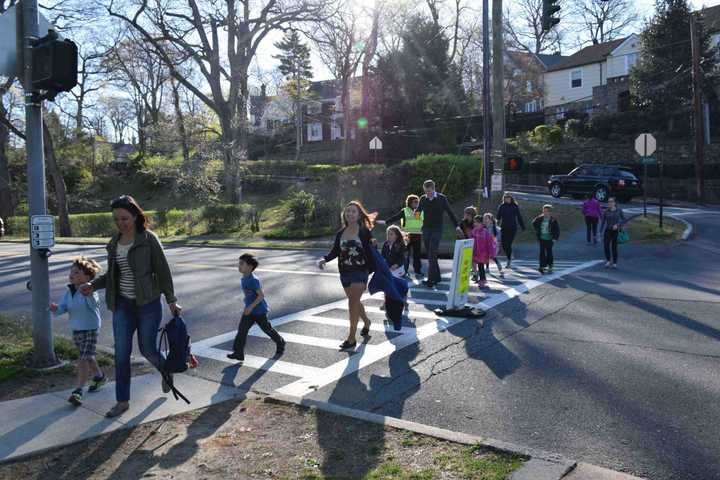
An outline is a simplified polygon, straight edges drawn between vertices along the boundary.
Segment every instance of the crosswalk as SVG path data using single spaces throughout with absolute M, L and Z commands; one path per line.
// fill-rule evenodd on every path
M 450 280 L 447 276 L 433 289 L 428 289 L 415 280 L 411 281 L 408 304 L 400 331 L 395 331 L 385 318 L 385 312 L 380 308 L 383 303 L 382 294 L 371 295 L 365 294 L 362 299 L 365 310 L 371 320 L 370 335 L 353 352 L 339 352 L 338 347 L 347 332 L 348 324 L 348 308 L 346 300 L 337 301 L 270 320 L 273 325 L 287 342 L 286 353 L 282 358 L 275 358 L 257 353 L 274 351 L 271 340 L 256 326 L 250 329 L 242 368 L 255 369 L 291 377 L 295 380 L 277 389 L 280 394 L 303 397 L 350 374 L 388 357 L 398 350 L 422 341 L 466 320 L 465 318 L 438 315 L 433 311 L 447 301 Z M 599 261 L 580 262 L 568 261 L 557 261 L 554 274 L 542 275 L 537 271 L 537 263 L 532 261 L 514 261 L 512 269 L 505 271 L 504 277 L 500 277 L 493 264 L 486 288 L 480 289 L 474 284 L 470 286 L 469 304 L 487 310 L 491 309 L 536 287 L 581 270 L 597 265 Z M 232 331 L 193 343 L 193 353 L 198 356 L 229 364 L 236 363 L 225 356 L 230 353 L 236 332 Z M 288 357 L 301 358 L 303 362 L 290 361 Z M 297 349 L 307 354 L 299 355 Z

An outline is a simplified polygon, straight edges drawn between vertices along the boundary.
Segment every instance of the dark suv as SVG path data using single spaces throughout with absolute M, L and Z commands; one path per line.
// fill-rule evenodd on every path
M 575 197 L 586 197 L 592 193 L 598 201 L 605 202 L 610 197 L 616 197 L 618 201 L 627 202 L 632 198 L 643 194 L 641 182 L 629 169 L 617 166 L 595 165 L 581 165 L 566 175 L 554 175 L 549 178 L 548 185 L 550 194 L 556 198 L 566 194 Z

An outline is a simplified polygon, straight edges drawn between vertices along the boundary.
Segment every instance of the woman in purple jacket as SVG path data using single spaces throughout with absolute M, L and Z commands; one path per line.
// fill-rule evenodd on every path
M 584 216 L 586 225 L 586 238 L 588 244 L 597 244 L 597 233 L 598 223 L 602 213 L 600 202 L 595 198 L 594 194 L 591 193 L 588 198 L 582 205 L 582 212 Z

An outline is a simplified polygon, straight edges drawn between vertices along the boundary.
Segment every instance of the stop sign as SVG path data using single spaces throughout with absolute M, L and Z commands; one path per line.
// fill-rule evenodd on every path
M 635 142 L 635 149 L 638 154 L 644 157 L 652 155 L 655 153 L 657 145 L 655 137 L 651 134 L 645 133 L 638 136 Z

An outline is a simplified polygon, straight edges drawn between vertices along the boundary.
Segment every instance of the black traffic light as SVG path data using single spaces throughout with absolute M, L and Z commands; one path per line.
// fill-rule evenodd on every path
M 62 92 L 71 90 L 77 83 L 78 59 L 78 49 L 76 44 L 70 40 L 66 39 L 61 40 L 55 31 L 50 30 L 47 35 L 34 42 L 32 53 L 32 87 L 37 90 L 45 90 L 55 92 Z
M 542 27 L 543 31 L 547 32 L 560 22 L 559 18 L 554 15 L 561 10 L 559 3 L 560 0 L 543 0 Z

